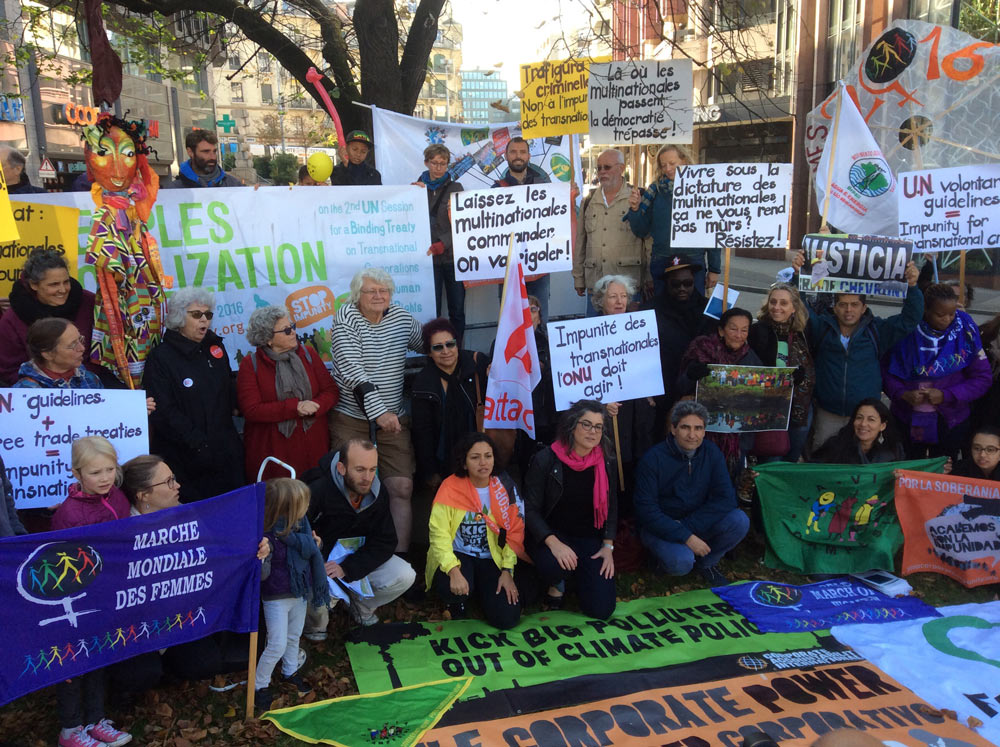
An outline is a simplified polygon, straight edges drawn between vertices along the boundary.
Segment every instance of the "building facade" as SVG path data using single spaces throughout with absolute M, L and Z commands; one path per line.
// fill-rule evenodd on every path
M 485 124 L 511 121 L 511 112 L 492 105 L 496 102 L 509 109 L 507 82 L 494 70 L 462 70 L 461 74 L 461 97 L 464 121 L 471 124 Z

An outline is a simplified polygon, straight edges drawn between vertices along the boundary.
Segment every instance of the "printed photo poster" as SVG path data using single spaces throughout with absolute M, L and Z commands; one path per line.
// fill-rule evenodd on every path
M 148 421 L 145 392 L 138 390 L 0 388 L 0 446 L 17 509 L 53 507 L 65 500 L 70 485 L 77 481 L 71 473 L 71 446 L 77 438 L 88 436 L 105 436 L 116 449 L 120 463 L 149 452 Z
M 563 321 L 553 321 L 548 324 L 549 346 L 556 410 L 563 411 L 580 399 L 593 399 L 603 402 L 619 402 L 664 394 L 655 311 L 648 310 L 623 314 Z
M 149 223 L 150 234 L 157 241 L 165 275 L 173 277 L 173 289 L 197 285 L 216 293 L 212 329 L 223 337 L 234 368 L 251 349 L 245 337 L 247 321 L 256 308 L 271 305 L 285 306 L 296 324 L 299 343 L 310 343 L 326 361 L 332 356 L 330 332 L 337 309 L 349 300 L 351 277 L 364 267 L 380 267 L 392 277 L 396 288 L 391 301 L 407 310 L 423 323 L 435 317 L 429 222 L 426 192 L 419 187 L 411 186 L 214 188 L 160 190 Z M 89 192 L 32 196 L 31 203 L 68 205 L 79 209 L 80 279 L 86 289 L 95 287 L 94 267 L 83 263 L 93 207 Z
M 920 572 L 940 573 L 970 588 L 998 581 L 997 567 L 1000 562 L 1000 487 L 996 482 L 971 478 L 902 471 L 897 479 L 896 490 L 897 511 L 904 534 L 903 575 Z
M 792 165 L 780 163 L 725 163 L 678 167 L 674 186 L 671 227 L 671 246 L 678 248 L 702 248 L 709 246 L 720 248 L 787 248 L 790 196 L 792 181 Z
M 30 252 L 36 249 L 54 249 L 62 251 L 75 248 L 79 211 L 73 208 L 56 206 L 40 206 L 18 201 L 11 201 L 12 214 L 20 237 L 0 245 L 0 298 L 8 297 L 14 283 L 20 279 L 21 268 Z
M 589 59 L 569 59 L 536 62 L 520 65 L 521 127 L 525 138 L 535 138 L 588 133 L 587 107 L 589 70 L 594 63 Z
M 598 63 L 590 65 L 588 109 L 591 141 L 595 143 L 635 145 L 661 145 L 671 143 L 691 144 L 693 140 L 693 64 L 691 59 L 669 59 L 665 60 L 638 60 Z
M 450 195 L 455 280 L 470 281 L 502 279 L 505 275 L 511 236 L 527 275 L 568 271 L 572 269 L 572 235 L 571 224 L 573 211 L 568 184 L 557 182 L 515 186 L 506 188 L 455 192 Z
M 707 432 L 728 433 L 741 433 L 762 431 L 787 430 L 792 400 L 794 368 L 741 366 L 735 365 L 709 365 L 710 374 L 697 382 L 696 400 L 704 405 L 709 413 L 709 421 L 706 425 Z
M 519 121 L 478 126 L 421 119 L 373 107 L 372 112 L 376 164 L 386 185 L 400 185 L 413 183 L 425 169 L 423 150 L 434 143 L 448 147 L 451 157 L 450 176 L 467 190 L 487 189 L 507 173 L 506 148 L 511 138 L 524 135 Z M 545 173 L 552 182 L 569 182 L 574 174 L 578 187 L 582 187 L 579 148 L 571 148 L 571 137 L 557 133 L 541 137 L 529 137 L 530 164 Z M 583 107 L 585 121 L 587 108 L 584 102 Z
M 1000 164 L 962 166 L 906 172 L 899 175 L 899 236 L 912 241 L 916 252 L 928 253 L 958 250 L 998 248 L 1000 244 Z
M 882 237 L 835 234 L 807 234 L 802 240 L 807 262 L 799 276 L 799 290 L 803 292 L 828 293 L 846 293 L 898 298 L 905 298 L 908 288 L 905 278 L 905 271 L 913 253 L 913 242 Z

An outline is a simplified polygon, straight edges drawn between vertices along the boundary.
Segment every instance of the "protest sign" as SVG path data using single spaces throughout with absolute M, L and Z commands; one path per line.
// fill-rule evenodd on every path
M 76 481 L 71 472 L 71 443 L 79 437 L 100 435 L 108 439 L 117 449 L 120 464 L 135 456 L 149 453 L 145 393 L 138 390 L 106 390 L 12 388 L 0 390 L 0 445 L 17 508 L 43 508 L 61 503 L 67 496 L 69 485 Z
M 903 575 L 919 572 L 935 572 L 948 576 L 969 588 L 989 583 L 996 583 L 998 579 L 997 566 L 1000 561 L 1000 487 L 996 482 L 973 478 L 901 472 L 896 484 L 897 510 L 904 534 Z
M 332 354 L 329 333 L 337 309 L 348 300 L 350 279 L 360 268 L 377 267 L 389 272 L 396 286 L 392 301 L 411 312 L 420 322 L 435 317 L 431 258 L 426 255 L 430 240 L 426 191 L 417 187 L 364 186 L 360 187 L 281 187 L 160 190 L 150 221 L 150 234 L 157 240 L 165 273 L 174 277 L 174 289 L 195 286 L 215 291 L 213 330 L 224 337 L 234 366 L 252 349 L 244 337 L 246 324 L 255 308 L 270 305 L 285 306 L 298 326 L 298 340 L 312 344 L 327 361 Z M 32 196 L 32 203 L 69 205 L 80 208 L 81 255 L 85 249 L 93 204 L 87 192 Z M 85 286 L 94 289 L 94 266 L 83 264 L 78 273 Z
M 634 688 L 626 695 L 592 698 L 589 702 L 544 710 L 528 709 L 504 718 L 438 726 L 427 733 L 418 747 L 467 747 L 485 745 L 534 745 L 538 747 L 565 747 L 569 745 L 662 745 L 666 747 L 741 747 L 752 734 L 762 731 L 783 745 L 810 745 L 827 732 L 848 727 L 859 728 L 876 740 L 892 746 L 919 745 L 941 747 L 988 747 L 991 743 L 960 723 L 948 719 L 897 682 L 866 661 L 806 670 L 748 673 L 734 678 L 680 685 L 668 684 L 650 689 Z
M 953 711 L 958 723 L 976 724 L 977 735 L 995 745 L 1000 743 L 1000 687 L 997 676 L 1000 659 L 1000 601 L 939 607 L 940 618 L 907 620 L 880 625 L 854 624 L 833 627 L 830 631 L 836 639 L 864 656 L 871 664 L 915 693 L 937 709 Z M 941 744 L 951 747 L 949 742 L 926 741 L 929 746 Z
M 730 604 L 761 630 L 767 632 L 794 632 L 829 628 L 835 625 L 859 622 L 882 623 L 898 620 L 940 616 L 936 610 L 914 596 L 893 598 L 849 578 L 836 578 L 801 586 L 769 581 L 760 581 L 715 588 L 714 592 Z
M 691 143 L 693 136 L 693 106 L 692 61 L 688 59 L 669 59 L 595 63 L 590 66 L 588 107 L 590 140 L 595 143 L 614 144 L 644 144 Z
M 515 186 L 502 189 L 455 192 L 449 196 L 453 231 L 453 250 L 456 281 L 504 278 L 511 233 L 527 275 L 572 270 L 570 193 L 568 184 L 550 183 Z
M 716 283 L 714 286 L 703 313 L 712 318 L 718 320 L 723 312 L 722 304 L 723 292 L 723 283 Z M 734 308 L 738 300 L 740 294 L 737 290 L 730 288 L 725 288 L 726 292 L 727 308 Z
M 8 297 L 12 286 L 20 277 L 20 271 L 29 253 L 35 249 L 53 249 L 75 253 L 77 245 L 77 229 L 79 218 L 79 211 L 73 208 L 57 206 L 41 206 L 16 201 L 12 201 L 13 216 L 18 228 L 19 238 L 0 245 L 0 297 Z
M 346 645 L 360 693 L 366 693 L 448 677 L 477 676 L 464 698 L 479 697 L 485 692 L 555 681 L 571 676 L 619 672 L 696 661 L 712 656 L 812 649 L 820 645 L 813 632 L 763 634 L 707 589 L 654 598 L 644 598 L 618 604 L 614 616 L 607 620 L 591 619 L 572 612 L 555 611 L 523 617 L 516 627 L 500 632 L 483 622 L 472 620 L 437 623 L 416 623 L 381 625 L 361 630 Z
M 802 238 L 806 261 L 799 278 L 799 290 L 805 292 L 862 294 L 886 297 L 905 298 L 908 288 L 905 278 L 905 269 L 912 257 L 913 242 L 881 237 L 821 234 L 809 234 Z
M 249 632 L 257 629 L 261 563 L 255 558 L 263 523 L 264 487 L 260 482 L 209 500 L 135 517 L 58 531 L 6 538 L 0 541 L 0 627 L 6 634 L 0 661 L 0 705 L 39 688 L 145 653 L 202 638 L 218 630 Z
M 708 409 L 710 419 L 706 426 L 706 431 L 721 433 L 739 433 L 775 430 L 787 430 L 792 398 L 794 368 L 741 366 L 733 365 L 709 365 L 710 374 L 698 380 L 695 399 Z
M 788 247 L 789 201 L 792 177 L 792 164 L 774 163 L 731 163 L 679 167 L 674 187 L 671 229 L 671 246 L 675 248 L 702 248 L 706 246 L 739 248 Z
M 992 164 L 912 171 L 899 174 L 901 188 L 899 198 L 899 236 L 914 243 L 915 251 L 927 253 L 954 250 L 995 248 L 1000 246 L 1000 165 Z
M 895 554 L 902 545 L 903 537 L 893 502 L 894 470 L 905 469 L 939 473 L 946 461 L 942 458 L 868 465 L 852 465 L 847 470 L 843 465 L 770 463 L 758 465 L 756 481 L 767 542 L 764 563 L 770 567 L 804 573 L 846 574 L 877 569 L 893 570 Z
M 521 105 L 521 127 L 524 138 L 533 138 L 586 133 L 588 129 L 587 104 L 589 67 L 593 64 L 590 59 L 571 59 L 531 63 L 520 65 Z
M 573 402 L 583 399 L 592 399 L 604 402 L 618 402 L 663 394 L 663 387 L 655 312 L 650 310 L 616 315 L 549 323 L 549 348 L 556 410 L 567 410 Z

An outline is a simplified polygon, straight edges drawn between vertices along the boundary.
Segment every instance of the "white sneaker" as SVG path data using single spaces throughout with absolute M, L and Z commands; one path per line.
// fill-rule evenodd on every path
M 313 632 L 303 633 L 303 637 L 307 640 L 315 642 L 319 642 L 327 640 L 328 634 L 324 631 L 317 631 Z

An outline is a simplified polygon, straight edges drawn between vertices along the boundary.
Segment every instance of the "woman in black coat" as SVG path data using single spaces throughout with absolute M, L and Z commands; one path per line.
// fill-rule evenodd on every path
M 236 390 L 227 352 L 220 337 L 210 330 L 215 295 L 200 288 L 191 287 L 179 290 L 169 299 L 164 340 L 149 353 L 142 382 L 147 393 L 156 399 L 157 408 L 150 416 L 150 451 L 170 463 L 181 486 L 181 501 L 187 503 L 220 495 L 243 485 L 243 447 L 232 418 L 237 409 Z
M 813 461 L 832 464 L 857 464 L 861 465 L 899 461 L 905 459 L 904 449 L 893 425 L 893 420 L 888 408 L 878 398 L 865 398 L 857 404 L 848 423 L 822 445 L 814 455 Z
M 429 356 L 429 361 L 414 379 L 412 393 L 412 438 L 416 460 L 418 481 L 436 490 L 444 478 L 452 474 L 452 454 L 454 445 L 466 434 L 477 430 L 476 416 L 477 406 L 484 401 L 487 381 L 487 371 L 490 361 L 485 354 L 460 349 L 457 331 L 448 319 L 438 318 L 424 325 L 422 332 L 425 353 Z

